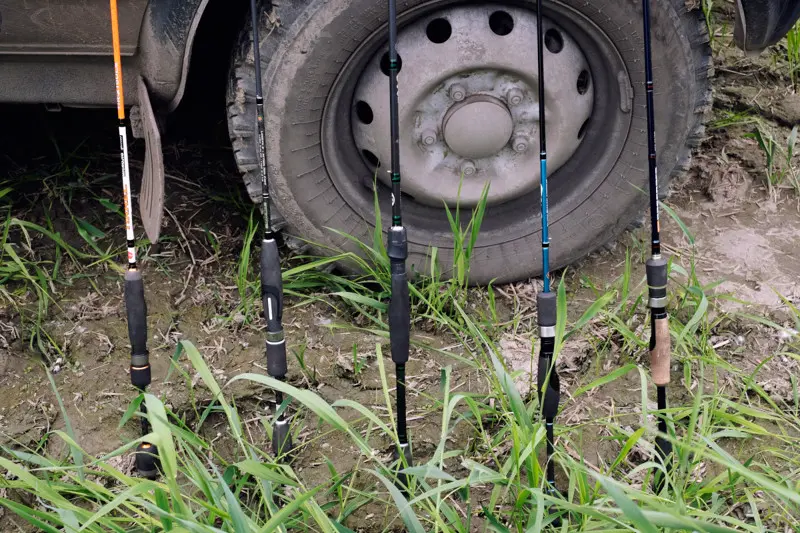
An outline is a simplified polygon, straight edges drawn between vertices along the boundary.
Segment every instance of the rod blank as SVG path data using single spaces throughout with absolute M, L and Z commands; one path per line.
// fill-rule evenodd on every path
M 546 490 L 551 494 L 556 494 L 555 467 L 552 457 L 554 453 L 554 421 L 557 414 L 560 400 L 560 382 L 556 369 L 554 353 L 555 347 L 555 333 L 557 322 L 557 296 L 550 291 L 550 267 L 549 260 L 550 242 L 549 235 L 546 130 L 546 103 L 544 59 L 544 36 L 542 0 L 537 0 L 537 49 L 540 146 L 540 175 L 542 242 L 543 292 L 537 294 L 537 314 L 541 344 L 537 372 L 538 393 L 546 430 Z M 557 516 L 553 522 L 556 526 L 560 525 L 560 520 Z
M 258 141 L 258 156 L 262 197 L 261 205 L 264 224 L 264 235 L 261 245 L 260 270 L 261 292 L 264 318 L 267 325 L 265 347 L 268 375 L 283 382 L 288 371 L 285 336 L 282 324 L 283 308 L 283 289 L 279 250 L 272 225 L 270 207 L 271 202 L 266 154 L 266 136 L 264 120 L 264 108 L 261 77 L 260 42 L 258 31 L 259 18 L 256 0 L 250 0 L 251 20 L 253 28 L 253 52 L 255 68 L 256 114 Z M 272 445 L 273 453 L 278 457 L 286 457 L 294 449 L 288 420 L 282 414 L 274 421 Z M 276 406 L 283 404 L 283 395 L 276 390 Z
M 390 93 L 391 179 L 392 185 L 392 225 L 388 232 L 387 253 L 390 260 L 391 278 L 391 294 L 389 308 L 389 323 L 392 360 L 396 364 L 397 428 L 399 444 L 397 454 L 405 465 L 412 466 L 412 454 L 407 432 L 406 386 L 406 364 L 409 359 L 410 337 L 410 298 L 406 265 L 408 254 L 407 233 L 402 224 L 400 156 L 399 146 L 398 85 L 397 76 L 400 68 L 397 51 L 397 13 L 396 0 L 388 0 L 388 10 Z M 406 476 L 401 473 L 397 478 L 404 492 L 408 486 Z
M 667 427 L 663 412 L 667 408 L 666 387 L 670 381 L 671 347 L 667 309 L 668 263 L 661 255 L 660 226 L 658 196 L 658 181 L 654 101 L 654 90 L 649 0 L 642 0 L 646 107 L 647 115 L 649 189 L 651 224 L 651 239 L 652 257 L 647 261 L 646 270 L 649 297 L 648 304 L 651 315 L 651 334 L 650 339 L 651 371 L 653 380 L 657 387 L 658 408 L 662 413 L 658 426 L 660 433 L 665 434 Z M 667 470 L 671 467 L 672 446 L 670 442 L 660 435 L 656 438 L 656 446 L 659 457 Z M 658 493 L 663 486 L 664 478 L 659 471 L 654 478 L 654 488 Z

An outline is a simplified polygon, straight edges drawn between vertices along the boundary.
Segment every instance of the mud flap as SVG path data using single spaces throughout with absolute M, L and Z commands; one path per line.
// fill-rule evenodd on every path
M 139 197 L 140 213 L 145 231 L 151 243 L 155 243 L 159 240 L 164 203 L 164 167 L 160 133 L 150 100 L 147 88 L 141 75 L 138 79 L 138 101 L 140 113 L 142 132 L 145 139 L 146 149 L 141 189 Z

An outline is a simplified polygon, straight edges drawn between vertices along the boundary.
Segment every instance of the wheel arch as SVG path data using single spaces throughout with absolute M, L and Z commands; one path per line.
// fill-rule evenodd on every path
M 149 4 L 143 20 L 139 44 L 140 55 L 139 62 L 140 72 L 147 81 L 152 95 L 157 100 L 162 111 L 169 113 L 175 110 L 183 100 L 194 76 L 193 71 L 199 69 L 212 69 L 212 74 L 224 78 L 227 73 L 230 52 L 236 43 L 236 38 L 243 25 L 249 22 L 249 0 L 152 0 Z M 221 49 L 226 59 L 222 65 L 218 57 L 209 63 L 201 56 L 213 47 Z M 262 0 L 265 6 L 271 5 L 270 0 Z
M 139 41 L 139 67 L 141 75 L 147 80 L 152 96 L 168 111 L 174 110 L 182 98 L 188 73 L 193 44 L 197 29 L 210 0 L 158 0 L 149 2 L 143 21 Z

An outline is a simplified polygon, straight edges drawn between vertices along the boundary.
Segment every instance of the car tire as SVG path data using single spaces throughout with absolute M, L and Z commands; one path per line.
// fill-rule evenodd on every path
M 372 46 L 371 54 L 385 44 L 386 5 L 372 0 L 311 0 L 264 6 L 260 24 L 270 184 L 275 208 L 286 223 L 289 234 L 308 241 L 318 253 L 331 254 L 333 250 L 360 251 L 343 233 L 372 244 L 375 221 L 370 190 L 357 191 L 350 182 L 365 182 L 370 176 L 356 173 L 358 153 L 347 154 L 349 132 L 336 124 L 335 106 L 351 105 L 352 94 L 340 88 L 361 47 Z M 618 237 L 627 228 L 641 219 L 647 207 L 646 121 L 641 32 L 641 3 L 637 0 L 565 0 L 551 6 L 551 17 L 573 33 L 593 67 L 595 110 L 577 154 L 549 177 L 554 196 L 550 209 L 551 267 L 564 267 Z M 703 138 L 705 113 L 710 107 L 711 56 L 707 32 L 699 11 L 688 11 L 683 0 L 655 0 L 651 4 L 657 131 L 661 198 L 667 193 L 670 179 L 688 169 L 692 150 Z M 471 259 L 470 282 L 476 284 L 519 281 L 542 274 L 538 189 L 510 202 L 489 207 Z M 244 28 L 233 54 L 227 94 L 228 122 L 234 157 L 253 201 L 261 201 L 260 180 L 256 154 L 254 73 L 250 24 Z M 446 272 L 453 259 L 453 243 L 444 209 L 414 206 L 414 199 L 404 199 L 410 266 L 417 271 L 429 272 L 430 246 L 436 246 L 441 268 Z M 459 2 L 408 0 L 399 3 L 401 23 L 427 14 L 426 5 L 446 10 Z M 384 231 L 389 225 L 389 189 L 378 188 Z M 519 8 L 533 8 L 533 2 L 509 2 Z

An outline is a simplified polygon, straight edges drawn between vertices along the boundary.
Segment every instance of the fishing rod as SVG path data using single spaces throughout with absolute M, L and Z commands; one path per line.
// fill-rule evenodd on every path
M 271 199 L 270 195 L 266 155 L 266 141 L 262 87 L 258 27 L 258 12 L 255 0 L 250 0 L 253 36 L 258 143 L 258 158 L 261 182 L 262 202 L 262 211 L 265 229 L 261 245 L 260 272 L 263 311 L 267 326 L 266 353 L 268 374 L 277 380 L 284 381 L 288 370 L 285 337 L 282 324 L 283 302 L 282 274 L 276 236 L 272 224 L 270 208 Z M 283 457 L 291 452 L 293 447 L 289 423 L 282 411 L 274 422 L 273 429 L 272 450 L 276 457 Z M 283 403 L 283 393 L 275 390 L 277 411 Z
M 397 17 L 396 0 L 388 0 L 389 14 L 389 50 L 390 96 L 391 161 L 392 203 L 392 223 L 388 233 L 387 255 L 390 259 L 391 271 L 391 296 L 389 308 L 389 320 L 391 353 L 396 369 L 397 430 L 399 445 L 398 453 L 401 459 L 401 465 L 412 466 L 412 455 L 407 432 L 406 387 L 406 364 L 409 359 L 410 331 L 410 300 L 406 267 L 408 252 L 406 228 L 402 224 L 400 159 L 399 146 L 398 86 L 397 79 L 399 64 L 396 47 L 397 37 Z M 403 487 L 407 487 L 407 481 L 404 474 L 400 474 L 397 479 Z
M 671 342 L 666 308 L 668 275 L 667 270 L 667 261 L 661 254 L 660 227 L 658 197 L 658 181 L 655 130 L 654 101 L 654 87 L 652 69 L 649 0 L 642 0 L 646 89 L 649 178 L 649 192 L 652 235 L 651 241 L 652 256 L 646 263 L 646 275 L 649 295 L 648 304 L 651 315 L 651 334 L 649 344 L 651 359 L 651 373 L 657 388 L 657 407 L 662 413 L 667 409 L 666 388 L 670 380 L 670 364 Z M 668 468 L 671 461 L 672 445 L 670 441 L 663 437 L 667 432 L 666 420 L 663 413 L 658 422 L 659 435 L 656 439 L 656 448 L 663 465 Z M 654 490 L 659 493 L 665 479 L 658 471 L 654 478 Z
M 151 382 L 151 369 L 147 344 L 147 312 L 142 275 L 137 265 L 135 238 L 133 223 L 129 165 L 127 145 L 127 121 L 125 116 L 117 1 L 110 0 L 110 7 L 117 107 L 125 224 L 127 244 L 128 267 L 125 275 L 124 294 L 131 350 L 130 373 L 131 383 L 140 393 L 144 393 Z M 135 462 L 137 470 L 141 476 L 154 480 L 158 476 L 159 463 L 157 446 L 148 442 L 142 442 L 136 447 Z M 150 432 L 145 403 L 141 402 L 141 430 L 143 437 Z
M 540 172 L 543 278 L 543 291 L 537 294 L 537 312 L 541 343 L 537 374 L 539 398 L 546 427 L 546 491 L 551 494 L 556 494 L 555 477 L 555 469 L 552 457 L 554 450 L 554 420 L 557 414 L 560 398 L 560 385 L 554 359 L 555 337 L 557 318 L 557 295 L 551 292 L 549 274 L 549 245 L 547 169 L 545 92 L 544 67 L 544 39 L 542 5 L 542 0 L 537 0 L 537 38 L 539 121 L 540 145 Z

